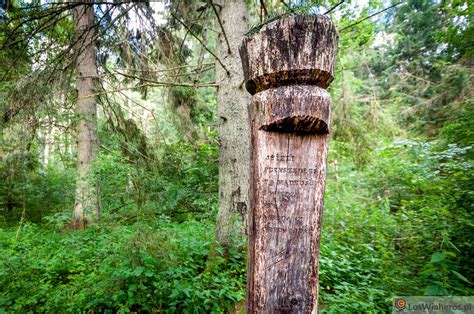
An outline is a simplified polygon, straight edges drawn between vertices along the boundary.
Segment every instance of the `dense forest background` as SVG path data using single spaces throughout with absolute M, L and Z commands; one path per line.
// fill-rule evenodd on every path
M 246 235 L 229 227 L 225 241 L 216 241 L 216 225 L 223 209 L 218 195 L 226 183 L 218 178 L 222 160 L 221 111 L 230 100 L 217 94 L 225 88 L 219 77 L 240 67 L 238 57 L 226 58 L 226 48 L 237 47 L 242 34 L 222 31 L 234 6 L 249 16 L 244 25 L 232 25 L 231 29 L 248 29 L 287 14 L 328 14 L 339 28 L 340 40 L 334 81 L 329 89 L 333 100 L 332 123 L 321 247 L 320 274 L 320 311 L 326 313 L 377 313 L 390 311 L 394 295 L 474 295 L 473 243 L 474 233 L 474 102 L 472 85 L 474 61 L 473 4 L 465 0 L 349 1 L 204 1 L 174 0 L 150 3 L 96 1 L 89 11 L 92 34 L 80 39 L 80 2 L 16 1 L 0 2 L 0 114 L 1 118 L 0 175 L 0 312 L 156 312 L 187 313 L 238 312 L 245 303 L 246 261 Z M 97 151 L 86 174 L 78 173 L 78 133 L 85 120 L 76 111 L 79 103 L 96 105 Z M 90 191 L 99 205 L 77 225 L 77 205 L 77 191 Z M 81 78 L 94 83 L 91 93 L 81 96 L 78 55 L 91 57 L 92 73 Z M 246 93 L 239 82 L 241 96 Z

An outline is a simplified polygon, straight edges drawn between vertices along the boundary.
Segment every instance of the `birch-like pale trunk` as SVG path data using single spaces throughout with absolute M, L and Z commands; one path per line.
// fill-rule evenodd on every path
M 215 7 L 219 15 L 224 31 L 219 36 L 218 40 L 217 55 L 229 72 L 217 63 L 216 70 L 216 81 L 219 85 L 217 97 L 219 125 L 219 198 L 218 202 L 219 210 L 217 218 L 217 241 L 228 244 L 234 236 L 245 236 L 247 227 L 247 216 L 249 205 L 248 195 L 249 187 L 250 137 L 250 129 L 248 107 L 251 98 L 242 86 L 243 76 L 238 47 L 247 29 L 248 23 L 248 8 L 245 0 L 224 0 L 215 2 Z M 221 27 L 216 19 L 216 27 Z
M 76 7 L 74 12 L 75 26 L 75 32 L 77 41 L 76 46 L 76 75 L 77 103 L 76 108 L 77 130 L 77 170 L 76 193 L 73 215 L 73 224 L 75 228 L 84 228 L 88 222 L 97 221 L 99 217 L 99 211 L 97 191 L 97 185 L 87 178 L 91 164 L 96 159 L 98 152 L 97 119 L 97 106 L 96 85 L 98 78 L 96 62 L 95 31 L 94 15 L 92 1 L 80 1 L 85 4 Z

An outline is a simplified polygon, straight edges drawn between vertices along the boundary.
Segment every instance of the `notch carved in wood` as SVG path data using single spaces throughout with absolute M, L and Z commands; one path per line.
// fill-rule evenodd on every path
M 314 134 L 329 134 L 328 126 L 325 122 L 317 118 L 309 116 L 294 116 L 292 117 L 287 117 L 276 121 L 266 125 L 261 125 L 260 130 L 272 132 L 293 133 Z
M 330 107 L 331 100 L 329 95 L 326 90 L 316 86 L 302 85 L 292 85 L 269 89 L 258 93 L 253 96 L 255 115 L 260 130 L 272 132 L 309 134 L 319 134 L 321 135 L 329 133 Z

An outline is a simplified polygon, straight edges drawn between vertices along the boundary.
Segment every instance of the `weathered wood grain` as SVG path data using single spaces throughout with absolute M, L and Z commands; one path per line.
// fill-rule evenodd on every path
M 317 86 L 303 85 L 290 85 L 265 90 L 254 95 L 252 101 L 252 106 L 256 108 L 254 118 L 258 120 L 260 130 L 288 133 L 329 134 L 330 106 L 330 96 L 327 91 Z
M 330 97 L 325 89 L 332 80 L 338 36 L 333 23 L 325 16 L 294 16 L 268 24 L 255 36 L 244 39 L 240 50 L 247 90 L 253 95 L 251 106 L 251 132 L 252 136 L 250 205 L 247 313 L 317 313 L 319 245 L 326 171 L 328 135 L 330 130 Z
M 246 37 L 241 45 L 240 50 L 247 90 L 253 95 L 258 92 L 273 87 L 294 84 L 303 84 L 316 85 L 324 88 L 328 87 L 333 78 L 334 68 L 338 39 L 338 32 L 330 19 L 322 15 L 316 16 L 295 16 L 275 21 L 264 26 L 259 33 L 251 37 Z

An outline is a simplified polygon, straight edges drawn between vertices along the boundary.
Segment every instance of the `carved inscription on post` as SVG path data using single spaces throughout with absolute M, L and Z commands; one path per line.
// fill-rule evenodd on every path
M 241 54 L 247 90 L 252 94 L 251 115 L 252 121 L 251 210 L 249 220 L 249 254 L 248 301 L 247 308 L 249 313 L 311 313 L 317 311 L 317 296 L 319 246 L 326 166 L 330 111 L 330 97 L 325 89 L 332 79 L 338 34 L 332 22 L 324 16 L 305 17 L 295 16 L 267 24 L 257 35 L 245 39 L 241 47 Z

